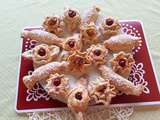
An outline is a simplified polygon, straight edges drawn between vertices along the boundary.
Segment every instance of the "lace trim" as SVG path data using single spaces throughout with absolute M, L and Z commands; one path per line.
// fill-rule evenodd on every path
M 105 108 L 98 108 L 90 109 L 85 113 L 86 115 L 86 120 L 129 120 L 130 116 L 132 115 L 134 111 L 134 107 L 132 106 L 128 106 L 130 107 L 115 107 L 107 109 Z M 28 120 L 75 120 L 75 119 L 72 113 L 70 112 L 72 111 L 66 110 L 62 110 L 64 111 L 48 112 L 37 112 L 29 113 L 27 114 L 29 118 Z

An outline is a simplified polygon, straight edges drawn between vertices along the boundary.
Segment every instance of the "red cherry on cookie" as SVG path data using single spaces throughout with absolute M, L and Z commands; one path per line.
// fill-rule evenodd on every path
M 61 78 L 59 77 L 57 77 L 53 79 L 53 83 L 55 86 L 59 86 L 61 83 Z
M 105 86 L 101 86 L 103 87 L 97 91 L 103 93 L 104 93 L 106 88 Z
M 80 92 L 78 92 L 75 94 L 75 98 L 78 100 L 82 100 L 82 93 Z
M 45 56 L 46 54 L 46 50 L 43 48 L 41 48 L 38 50 L 38 54 L 41 56 Z
M 95 49 L 93 53 L 95 54 L 93 55 L 100 56 L 101 54 L 101 50 L 97 49 L 96 50 Z
M 69 41 L 68 43 L 69 47 L 73 48 L 75 45 L 75 41 Z
M 110 26 L 114 23 L 113 19 L 106 19 L 106 25 Z
M 73 18 L 74 17 L 76 16 L 76 12 L 72 10 L 69 10 L 68 13 L 69 17 Z
M 118 64 L 122 67 L 125 67 L 126 63 L 126 60 L 124 59 L 120 59 Z

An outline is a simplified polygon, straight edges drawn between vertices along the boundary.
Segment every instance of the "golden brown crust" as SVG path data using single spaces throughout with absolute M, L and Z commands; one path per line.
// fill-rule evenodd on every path
M 102 21 L 100 29 L 105 39 L 107 39 L 112 36 L 116 35 L 120 33 L 121 26 L 118 20 L 113 18 L 114 17 L 106 17 L 108 18 L 104 18 Z
M 113 71 L 114 71 L 122 76 L 126 78 L 128 77 L 131 71 L 132 67 L 132 66 L 135 62 L 135 61 L 132 54 L 129 53 L 125 53 L 122 51 L 120 52 L 119 53 L 114 55 L 114 57 L 110 60 L 112 67 Z
M 60 36 L 64 34 L 64 26 L 65 28 L 64 23 L 62 17 L 56 15 L 54 16 L 47 16 L 44 21 L 42 25 L 46 31 L 53 33 L 58 36 Z
M 80 37 L 84 44 L 84 45 L 89 44 L 94 44 L 99 42 L 100 40 L 100 34 L 96 26 L 92 21 L 90 24 L 83 24 L 80 29 Z
M 69 32 L 74 32 L 79 29 L 80 24 L 81 22 L 81 18 L 79 13 L 78 10 L 73 9 L 71 8 L 67 8 L 66 10 L 65 8 L 64 17 L 63 19 L 65 24 L 68 31 Z
M 108 52 L 108 50 L 102 45 L 98 44 L 96 45 L 91 45 L 90 48 L 87 49 L 87 53 L 91 60 L 93 64 L 97 65 L 104 64 L 107 62 Z

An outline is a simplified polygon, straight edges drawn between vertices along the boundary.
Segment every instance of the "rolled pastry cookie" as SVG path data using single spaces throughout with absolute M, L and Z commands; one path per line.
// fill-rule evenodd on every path
M 49 45 L 53 44 L 56 45 L 60 47 L 62 47 L 62 45 L 63 39 L 60 38 L 55 35 L 55 34 L 47 32 L 47 31 L 40 30 L 36 30 L 28 31 L 24 30 L 22 33 L 22 36 L 25 37 L 30 37 L 28 38 L 33 39 L 39 42 L 46 43 L 47 44 L 51 44 Z
M 88 24 L 92 22 L 94 22 L 94 24 L 97 20 L 99 15 L 100 9 L 98 6 L 94 6 L 89 10 L 88 11 L 85 15 L 84 19 L 82 23 L 85 24 L 87 23 Z
M 23 81 L 25 85 L 28 89 L 32 89 L 35 83 L 39 81 L 47 79 L 51 73 L 63 71 L 65 71 L 66 67 L 67 69 L 68 63 L 66 62 L 60 62 L 62 63 L 58 62 L 53 62 L 49 63 L 40 67 L 35 70 L 34 71 L 32 74 L 33 75 L 28 75 L 23 77 Z
M 140 42 L 141 44 L 141 38 L 132 36 L 130 35 L 124 34 L 121 34 L 114 36 L 109 39 L 104 41 L 104 46 L 108 49 L 112 51 L 130 51 L 135 47 L 139 45 Z
M 140 84 L 136 86 L 130 81 L 124 78 L 117 74 L 108 67 L 104 65 L 100 65 L 98 69 L 99 69 L 103 78 L 110 81 L 111 84 L 115 86 L 116 89 L 126 94 L 127 95 L 134 95 L 139 96 L 142 92 L 144 89 L 144 88 L 143 84 Z

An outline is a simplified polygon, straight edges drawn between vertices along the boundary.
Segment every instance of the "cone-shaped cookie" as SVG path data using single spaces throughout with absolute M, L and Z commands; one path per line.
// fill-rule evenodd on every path
M 67 37 L 63 44 L 63 48 L 68 51 L 73 51 L 80 50 L 81 52 L 82 46 L 82 41 L 80 39 L 79 34 L 74 34 L 73 36 L 69 37 Z
M 138 37 L 135 37 L 130 35 L 124 34 L 120 34 L 115 36 L 114 36 L 110 38 L 109 39 L 104 41 L 104 46 L 108 49 L 114 51 L 131 51 L 134 47 L 138 46 L 141 41 L 142 40 Z
M 58 37 L 54 34 L 41 30 L 36 30 L 28 31 L 24 30 L 22 33 L 22 37 L 29 37 L 29 38 L 37 41 L 40 42 L 48 44 L 53 44 L 61 47 L 62 45 L 63 39 L 62 39 Z
M 108 67 L 104 65 L 101 65 L 99 68 L 99 69 L 101 73 L 103 78 L 110 81 L 111 84 L 115 86 L 116 89 L 126 94 L 127 95 L 134 95 L 139 96 L 142 92 L 144 88 L 145 87 L 141 84 L 140 84 L 136 86 L 130 81 L 124 78 L 117 74 L 111 69 Z
M 34 71 L 32 74 L 33 75 L 28 75 L 23 77 L 23 81 L 25 85 L 28 89 L 32 89 L 35 83 L 39 81 L 47 79 L 49 76 L 51 74 L 55 72 L 60 72 L 64 71 L 67 67 L 68 63 L 64 62 L 53 62 L 49 63 L 40 67 L 35 70 Z

